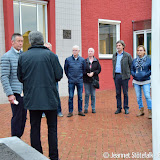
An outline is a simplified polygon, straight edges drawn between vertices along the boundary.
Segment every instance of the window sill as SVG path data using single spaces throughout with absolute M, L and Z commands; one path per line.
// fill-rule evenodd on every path
M 113 55 L 114 54 L 99 54 L 99 59 L 112 59 Z

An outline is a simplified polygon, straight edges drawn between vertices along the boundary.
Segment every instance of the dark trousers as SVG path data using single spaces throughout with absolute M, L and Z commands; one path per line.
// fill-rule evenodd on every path
M 40 131 L 41 125 L 41 121 L 42 113 L 44 112 L 46 116 L 47 120 L 48 130 L 48 134 L 49 152 L 49 157 L 54 160 L 58 160 L 58 151 L 57 128 L 57 110 L 29 110 L 30 114 L 30 119 L 31 131 L 30 135 L 31 141 L 31 146 L 40 152 L 43 153 L 42 147 L 41 144 Z
M 61 111 L 61 105 L 60 96 L 58 102 L 59 100 L 58 105 L 57 113 L 60 113 Z M 58 82 L 56 83 L 58 92 L 59 92 L 59 89 Z
M 24 109 L 23 101 L 23 97 L 22 97 L 18 94 L 14 94 L 16 98 L 16 99 L 19 103 L 18 105 L 12 104 L 11 105 L 12 112 L 11 127 L 11 134 L 12 136 L 16 136 L 20 138 L 23 134 L 25 126 L 26 121 L 26 117 L 27 111 L 28 110 Z
M 124 102 L 124 109 L 129 109 L 128 104 L 128 83 L 129 79 L 122 80 L 122 75 L 120 74 L 116 74 L 115 76 L 114 83 L 115 81 L 116 92 L 117 106 L 118 109 L 122 109 L 121 96 L 121 87 L 123 88 Z

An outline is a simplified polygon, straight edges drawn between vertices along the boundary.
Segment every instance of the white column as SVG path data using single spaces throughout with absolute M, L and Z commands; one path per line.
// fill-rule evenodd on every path
M 160 0 L 152 0 L 152 131 L 153 149 L 153 156 L 154 156 L 153 160 L 160 160 Z

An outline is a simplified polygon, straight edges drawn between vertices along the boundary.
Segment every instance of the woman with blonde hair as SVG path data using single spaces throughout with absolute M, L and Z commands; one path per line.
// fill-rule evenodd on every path
M 151 59 L 147 56 L 146 51 L 143 45 L 139 45 L 137 48 L 137 58 L 134 59 L 132 63 L 131 72 L 131 73 L 133 77 L 133 84 L 135 89 L 137 100 L 139 107 L 139 114 L 138 112 L 137 117 L 145 115 L 144 114 L 144 108 L 142 100 L 142 90 L 143 88 L 144 95 L 147 103 L 149 116 L 148 117 L 150 120 L 152 117 L 152 103 L 150 93 L 150 87 L 151 81 L 150 77 L 151 73 Z

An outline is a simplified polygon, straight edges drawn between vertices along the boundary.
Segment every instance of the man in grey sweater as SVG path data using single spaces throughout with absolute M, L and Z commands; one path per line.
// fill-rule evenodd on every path
M 23 87 L 22 84 L 23 83 L 20 83 L 17 77 L 17 69 L 19 56 L 22 52 L 21 49 L 23 46 L 23 39 L 22 35 L 18 33 L 14 33 L 12 36 L 11 40 L 12 46 L 10 50 L 4 54 L 1 58 L 1 82 L 5 93 L 8 98 L 8 100 L 11 104 L 12 113 L 11 126 L 11 134 L 12 136 L 16 136 L 20 138 L 23 134 L 25 126 L 26 119 L 26 115 L 27 111 L 24 108 L 23 101 L 23 97 L 21 96 Z M 14 101 L 18 101 L 18 104 Z

